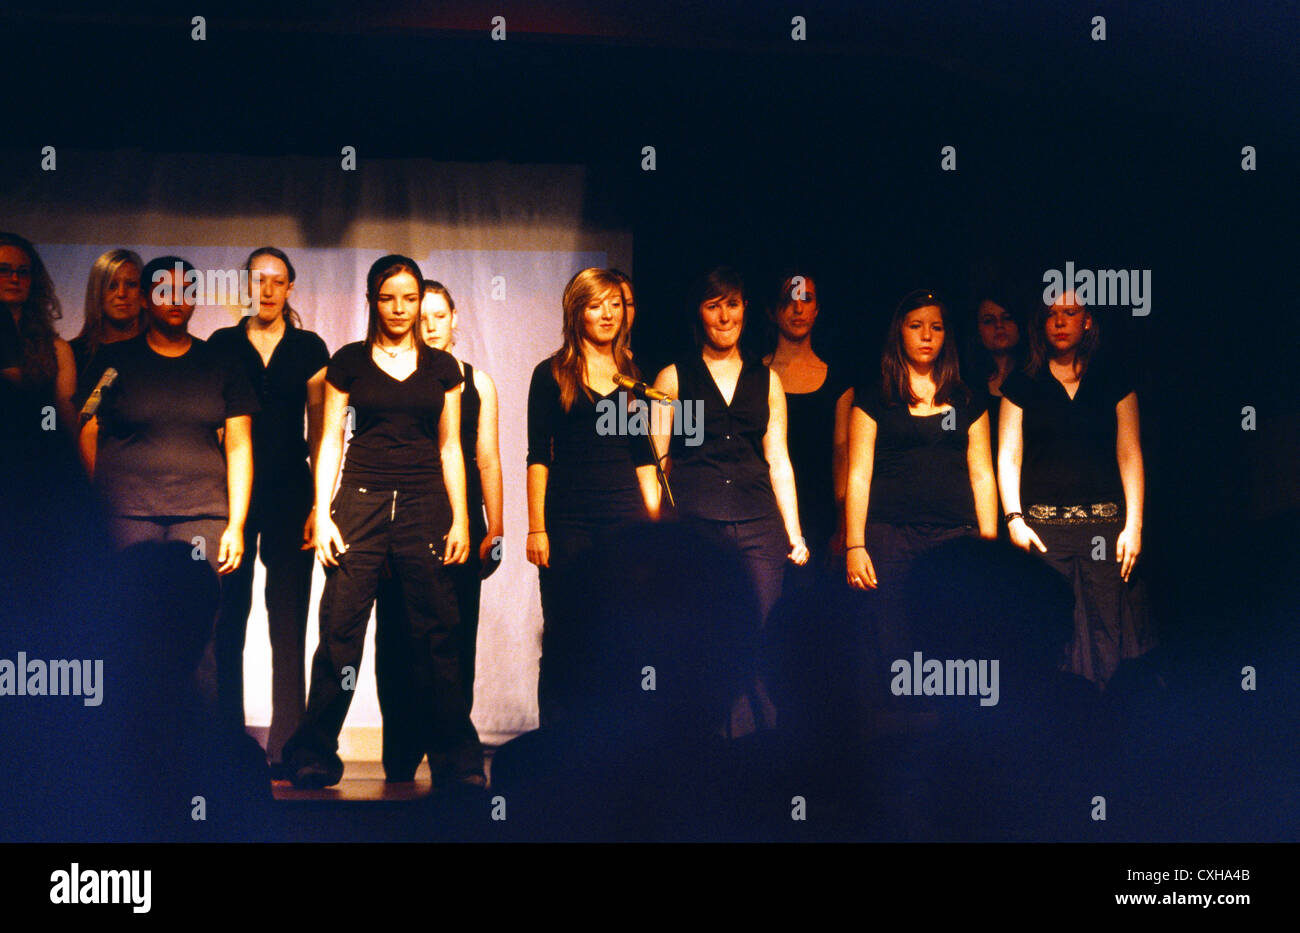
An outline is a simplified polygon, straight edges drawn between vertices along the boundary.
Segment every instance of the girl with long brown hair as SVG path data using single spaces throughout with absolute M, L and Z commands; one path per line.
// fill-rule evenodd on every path
M 847 583 L 858 589 L 879 589 L 882 594 L 878 627 L 882 683 L 888 683 L 888 664 L 898 657 L 910 657 L 909 632 L 899 587 L 914 561 L 929 550 L 951 539 L 967 536 L 996 537 L 997 494 L 989 446 L 988 416 L 981 395 L 969 391 L 960 378 L 956 341 L 949 339 L 947 307 L 933 292 L 912 291 L 896 306 L 886 338 L 879 381 L 857 387 L 849 427 L 849 467 L 845 506 Z

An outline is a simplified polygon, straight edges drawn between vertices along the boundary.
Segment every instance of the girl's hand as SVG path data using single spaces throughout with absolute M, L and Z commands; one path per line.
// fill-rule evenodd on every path
M 314 544 L 318 558 L 324 567 L 338 567 L 337 557 L 342 555 L 348 549 L 331 517 L 323 515 L 317 515 L 314 524 Z
M 469 534 L 467 522 L 453 523 L 448 533 L 444 538 L 446 545 L 443 561 L 444 565 L 451 565 L 462 564 L 467 561 L 469 552 Z
M 526 541 L 526 555 L 529 562 L 541 568 L 549 568 L 549 541 L 547 533 L 543 531 L 529 534 Z
M 312 510 L 308 515 L 303 526 L 301 550 L 310 550 L 314 545 L 314 526 L 315 510 L 313 506 Z
M 219 565 L 217 571 L 221 575 L 229 574 L 240 566 L 244 550 L 244 529 L 227 525 L 222 534 L 220 540 L 218 558 Z
M 504 540 L 500 530 L 490 530 L 479 546 L 480 574 L 480 579 L 485 580 L 495 572 L 501 564 Z
M 801 536 L 796 536 L 790 540 L 790 551 L 788 557 L 790 561 L 799 566 L 805 565 L 809 559 L 810 553 L 806 545 L 805 539 Z
M 1021 517 L 1015 517 L 1008 526 L 1009 534 L 1012 542 L 1018 547 L 1028 552 L 1034 545 L 1040 552 L 1045 553 L 1047 549 L 1041 540 Z
M 1126 525 L 1117 538 L 1116 548 L 1117 558 L 1120 564 L 1120 570 L 1122 579 L 1127 582 L 1133 567 L 1141 551 L 1141 532 L 1135 528 Z
M 878 588 L 878 582 L 873 564 L 865 548 L 859 546 L 848 550 L 846 558 L 847 580 L 850 586 L 863 590 Z

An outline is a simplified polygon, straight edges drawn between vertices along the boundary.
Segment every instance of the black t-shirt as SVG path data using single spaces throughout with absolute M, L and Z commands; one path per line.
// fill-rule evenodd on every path
M 257 396 L 261 409 L 253 419 L 252 433 L 255 462 L 255 500 L 261 500 L 266 493 L 287 487 L 310 486 L 307 442 L 303 434 L 308 379 L 329 363 L 329 353 L 323 340 L 312 332 L 288 325 L 265 365 L 260 354 L 247 337 L 248 318 L 236 325 L 215 331 L 207 341 L 242 366 Z
M 101 347 L 86 375 L 92 386 L 106 368 L 113 367 L 119 374 L 113 386 L 104 393 L 97 415 L 99 423 L 95 481 L 115 515 L 151 517 L 228 517 L 227 459 L 216 432 L 228 418 L 256 413 L 259 405 L 242 369 L 204 341 L 193 337 L 190 349 L 180 357 L 165 357 L 151 349 L 144 333 L 135 338 Z
M 68 342 L 73 355 L 75 369 L 78 379 L 78 394 L 75 398 L 80 399 L 81 395 L 80 390 L 82 377 L 91 361 L 92 356 L 87 338 L 79 335 Z
M 441 488 L 442 468 L 439 438 L 439 422 L 447 393 L 464 381 L 455 360 L 445 352 L 420 345 L 417 368 L 401 382 L 386 373 L 373 360 L 370 347 L 361 341 L 343 346 L 329 361 L 326 378 L 331 385 L 348 395 L 348 403 L 355 411 L 355 428 L 347 450 L 342 477 L 344 482 L 394 489 L 420 489 Z
M 7 308 L 0 308 L 0 369 L 4 369 L 21 367 L 23 354 L 22 343 L 12 315 Z
M 1004 396 L 1023 410 L 1023 450 L 1020 489 L 1022 507 L 1033 504 L 1072 505 L 1124 499 L 1117 458 L 1117 403 L 1135 389 L 1127 371 L 1099 359 L 1092 362 L 1082 376 L 1073 401 L 1046 363 L 1033 378 L 1020 370 L 1008 376 L 1001 387 Z
M 825 546 L 836 527 L 833 467 L 833 447 L 836 403 L 850 385 L 837 368 L 828 366 L 825 382 L 813 392 L 803 393 L 786 392 L 788 450 L 795 478 L 801 528 L 810 546 L 817 548 Z
M 617 408 L 628 406 L 628 394 L 620 388 L 591 400 L 580 388 L 568 413 L 561 406 L 560 389 L 547 358 L 534 368 L 528 398 L 528 463 L 548 466 L 545 508 L 548 522 L 554 519 L 599 520 L 605 518 L 644 518 L 645 506 L 636 475 L 636 467 L 654 464 L 648 435 L 601 431 L 602 422 L 618 425 Z M 649 427 L 648 417 L 641 422 Z M 627 424 L 636 423 L 629 417 Z
M 670 447 L 672 461 L 670 480 L 679 515 L 718 521 L 733 522 L 765 518 L 779 513 L 763 445 L 769 422 L 770 369 L 759 360 L 745 357 L 730 405 L 726 402 L 700 354 L 693 354 L 676 363 L 679 397 L 685 403 L 703 402 L 703 442 L 696 447 L 686 443 L 687 438 L 675 428 Z
M 862 385 L 856 389 L 854 404 L 876 422 L 876 436 L 868 510 L 869 521 L 897 524 L 974 525 L 977 519 L 967 457 L 970 428 L 986 410 L 983 395 L 973 392 L 970 403 L 954 402 L 943 411 L 927 416 L 913 415 L 905 403 L 887 403 L 880 385 Z

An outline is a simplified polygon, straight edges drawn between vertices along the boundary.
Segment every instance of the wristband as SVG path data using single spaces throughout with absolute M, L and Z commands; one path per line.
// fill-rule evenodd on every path
M 1003 518 L 1008 525 L 1017 518 L 1024 519 L 1023 512 L 1016 511 L 1007 513 Z
M 855 549 L 865 549 L 865 545 L 855 545 L 853 546 L 849 546 L 846 548 L 846 552 Z
M 530 531 L 527 533 L 529 536 L 537 534 L 544 534 L 547 532 L 544 530 L 537 531 Z

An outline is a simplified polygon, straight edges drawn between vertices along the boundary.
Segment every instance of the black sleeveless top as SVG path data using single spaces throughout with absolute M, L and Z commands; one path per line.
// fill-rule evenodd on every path
M 794 474 L 801 528 L 810 548 L 824 548 L 836 529 L 833 466 L 833 447 L 836 406 L 839 398 L 852 386 L 837 367 L 829 366 L 825 379 L 818 389 L 805 393 L 785 393 L 787 408 L 787 445 Z
M 471 364 L 464 362 L 464 387 L 462 392 L 460 434 L 466 477 L 466 496 L 470 527 L 471 540 L 478 543 L 486 533 L 486 527 L 481 480 L 476 455 L 478 433 L 477 426 L 481 409 L 481 399 L 474 382 L 474 372 Z
M 679 516 L 730 522 L 762 518 L 779 513 L 763 448 L 763 439 L 768 428 L 770 371 L 761 361 L 746 356 L 731 403 L 727 404 L 700 354 L 695 354 L 676 363 L 679 396 L 683 405 L 703 403 L 703 435 L 701 444 L 692 446 L 679 427 L 680 419 L 675 417 L 670 449 L 672 469 L 669 477 Z

